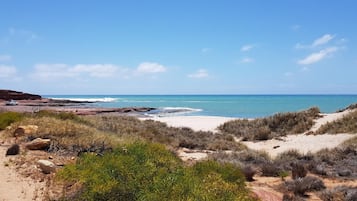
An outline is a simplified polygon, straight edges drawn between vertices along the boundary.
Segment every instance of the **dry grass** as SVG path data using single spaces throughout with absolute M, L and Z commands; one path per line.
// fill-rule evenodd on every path
M 225 123 L 218 128 L 224 133 L 228 133 L 233 134 L 238 137 L 242 137 L 244 141 L 245 140 L 266 140 L 271 139 L 275 137 L 284 136 L 290 134 L 302 133 L 306 131 L 311 128 L 313 124 L 313 120 L 318 117 L 320 112 L 318 108 L 311 108 L 305 111 L 298 112 L 280 113 L 269 117 L 256 119 L 252 120 L 235 120 Z
M 7 129 L 5 132 L 5 135 L 12 136 L 17 127 L 21 125 L 38 125 L 38 130 L 30 135 L 21 137 L 20 140 L 25 141 L 29 141 L 35 138 L 51 139 L 51 145 L 48 151 L 55 151 L 70 152 L 77 153 L 83 151 L 103 151 L 107 148 L 109 148 L 119 140 L 119 139 L 107 133 L 99 131 L 96 129 L 87 125 L 75 122 L 71 120 L 63 120 L 51 117 L 25 117 L 22 121 L 12 124 L 11 129 Z
M 232 135 L 222 134 L 215 134 L 211 132 L 204 132 L 202 131 L 196 132 L 188 128 L 179 128 L 169 127 L 163 123 L 150 120 L 145 121 L 141 121 L 134 117 L 124 116 L 95 116 L 79 117 L 73 114 L 63 113 L 55 113 L 46 111 L 33 115 L 26 115 L 22 120 L 12 124 L 12 128 L 5 131 L 8 136 L 13 136 L 15 129 L 22 125 L 38 125 L 38 131 L 19 140 L 29 141 L 35 138 L 44 138 L 53 140 L 48 151 L 58 151 L 75 153 L 82 152 L 102 152 L 107 149 L 111 149 L 114 145 L 123 142 L 142 140 L 164 144 L 173 149 L 181 147 L 192 149 L 221 150 L 241 150 L 246 148 L 242 144 L 235 142 Z
M 329 134 L 346 133 L 357 133 L 357 110 L 355 111 L 354 111 L 340 119 L 328 123 L 320 127 L 316 132 L 318 134 L 331 133 Z
M 182 147 L 192 149 L 221 150 L 240 150 L 245 147 L 239 143 L 235 142 L 233 136 L 228 134 L 216 134 L 209 132 L 200 131 L 196 132 L 189 128 L 181 128 L 169 127 L 164 123 L 151 120 L 141 121 L 134 117 L 122 116 L 93 116 L 84 118 L 99 130 L 112 133 L 117 136 L 122 137 L 138 137 L 152 142 L 161 143 L 173 148 Z

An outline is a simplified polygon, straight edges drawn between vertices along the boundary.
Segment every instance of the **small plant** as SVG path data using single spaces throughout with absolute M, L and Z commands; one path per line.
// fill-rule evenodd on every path
M 280 178 L 281 176 L 282 181 L 285 181 L 285 177 L 289 176 L 289 172 L 287 171 L 283 171 L 279 172 L 279 174 Z

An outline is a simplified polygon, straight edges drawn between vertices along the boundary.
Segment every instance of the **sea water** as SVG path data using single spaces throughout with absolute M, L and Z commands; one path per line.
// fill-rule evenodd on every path
M 357 95 L 48 95 L 43 97 L 51 98 L 84 101 L 93 101 L 87 106 L 94 107 L 106 107 L 110 108 L 123 107 L 152 107 L 158 109 L 146 114 L 151 115 L 167 116 L 172 115 L 196 115 L 219 116 L 229 117 L 252 118 L 267 116 L 282 112 L 291 112 L 304 110 L 313 107 L 319 107 L 322 113 L 330 113 L 346 107 L 353 103 L 357 103 Z

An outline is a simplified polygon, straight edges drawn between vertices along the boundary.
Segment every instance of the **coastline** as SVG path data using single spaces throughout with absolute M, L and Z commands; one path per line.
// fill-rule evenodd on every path
M 162 122 L 171 127 L 186 127 L 190 128 L 194 131 L 203 131 L 212 133 L 204 133 L 204 135 L 212 136 L 215 135 L 219 136 L 220 131 L 216 128 L 229 121 L 240 119 L 240 118 L 217 116 L 198 116 L 174 115 L 167 113 L 171 116 L 153 115 L 157 113 L 148 113 L 156 108 L 144 107 L 110 108 L 96 107 L 91 107 L 82 102 L 73 102 L 66 100 L 53 100 L 40 98 L 39 100 L 17 100 L 17 105 L 6 106 L 5 101 L 0 102 L 0 111 L 31 112 L 37 112 L 40 110 L 50 110 L 60 112 L 71 112 L 80 115 L 125 115 L 138 117 L 141 121 L 150 120 Z M 244 144 L 249 149 L 243 148 L 250 151 L 254 150 L 266 152 L 273 159 L 279 154 L 286 151 L 294 149 L 303 154 L 310 152 L 315 153 L 323 149 L 331 149 L 337 147 L 343 142 L 355 136 L 357 134 L 351 134 L 341 133 L 333 135 L 329 134 L 313 135 L 312 133 L 317 130 L 321 126 L 327 123 L 341 118 L 353 111 L 357 110 L 355 106 L 335 113 L 320 113 L 319 117 L 315 120 L 313 127 L 303 133 L 292 134 L 286 136 L 263 141 L 244 141 L 233 136 L 230 141 L 222 141 L 228 144 L 238 142 Z M 5 187 L 9 181 L 14 182 L 30 183 L 34 188 L 13 188 L 14 192 L 10 195 L 12 198 L 18 195 L 34 197 L 43 197 L 44 187 L 35 185 L 31 180 L 23 180 L 22 175 L 17 174 L 20 169 L 12 169 L 4 167 L 3 169 L 3 175 L 8 175 L 7 180 L 0 184 Z M 204 160 L 208 158 L 210 154 L 219 154 L 219 150 L 207 148 L 198 148 L 186 146 L 176 147 L 175 152 L 179 158 L 189 164 Z M 252 188 L 257 195 L 262 191 L 259 184 L 254 185 L 251 182 Z M 0 148 L 3 153 L 10 143 L 4 141 Z M 234 153 L 231 146 L 223 153 L 228 154 Z M 189 136 L 195 143 L 200 141 L 200 139 Z M 10 158 L 3 157 L 2 161 L 7 162 L 11 162 Z M 258 183 L 267 178 L 257 176 Z M 127 121 L 138 121 L 141 126 L 140 121 L 129 117 Z M 173 133 L 172 137 L 176 138 L 177 133 Z M 45 158 L 53 158 L 53 155 L 44 157 Z M 199 136 L 201 133 L 195 133 Z M 34 171 L 39 172 L 35 168 Z M 63 165 L 64 163 L 58 163 Z

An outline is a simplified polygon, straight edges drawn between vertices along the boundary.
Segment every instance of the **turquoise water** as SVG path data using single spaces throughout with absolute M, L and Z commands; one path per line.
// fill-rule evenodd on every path
M 251 118 L 267 116 L 280 112 L 290 112 L 303 110 L 315 106 L 319 107 L 321 111 L 326 113 L 333 112 L 346 107 L 353 103 L 357 103 L 357 95 L 49 95 L 44 97 L 52 98 L 76 100 L 97 101 L 88 105 L 95 107 L 130 107 L 134 106 L 141 107 L 153 107 L 159 110 L 152 112 L 158 115 L 200 115 L 219 116 L 234 117 Z

